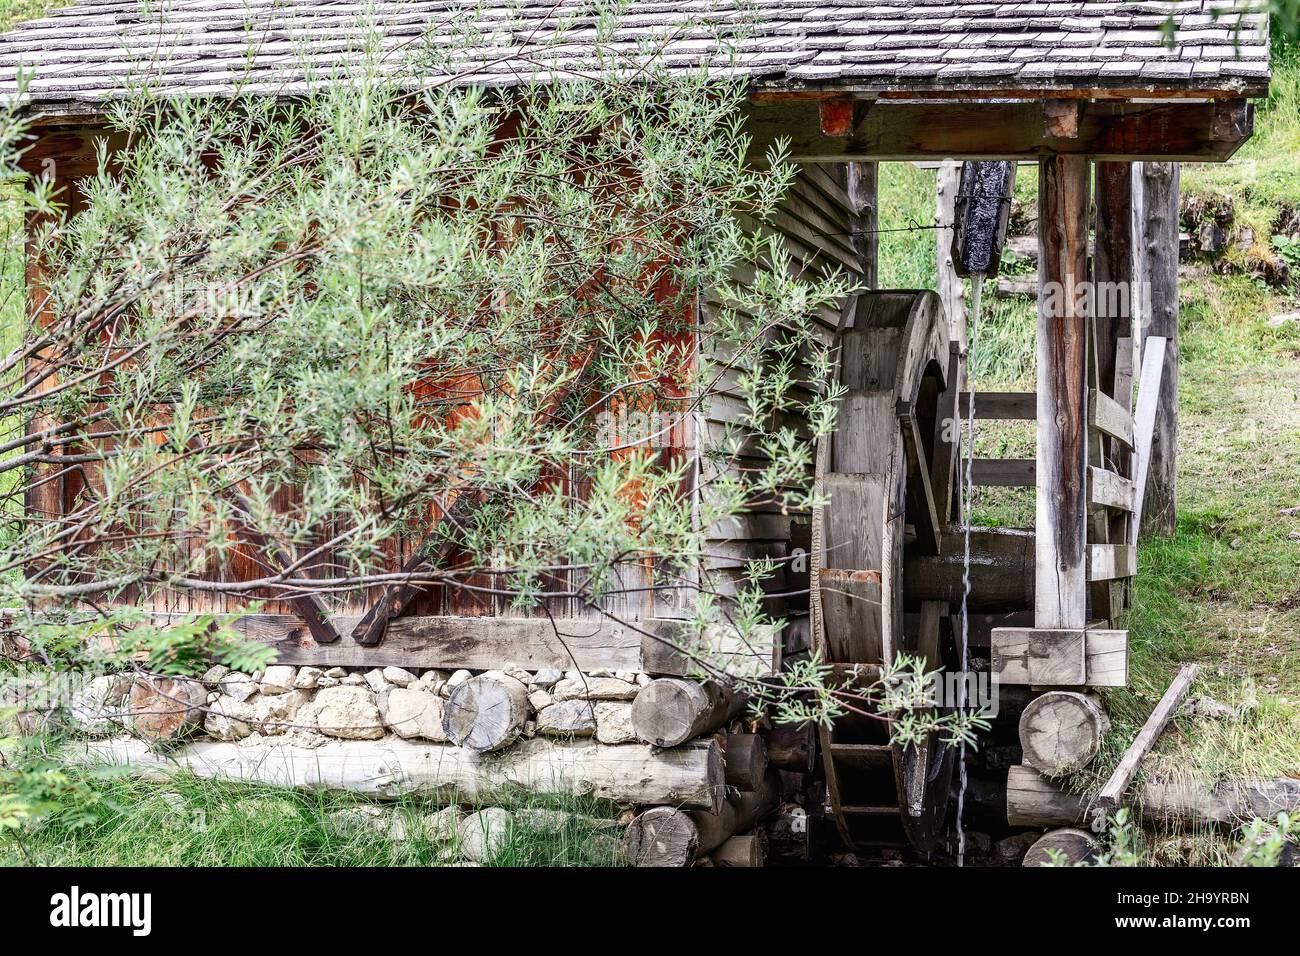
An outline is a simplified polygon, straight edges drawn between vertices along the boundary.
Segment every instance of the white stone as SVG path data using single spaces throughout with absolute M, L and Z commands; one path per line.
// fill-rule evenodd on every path
M 318 688 L 335 687 L 340 685 L 341 681 L 337 678 L 322 675 L 316 682 L 316 687 Z
M 254 705 L 236 698 L 222 695 L 210 704 L 204 716 L 203 729 L 208 736 L 221 741 L 236 741 L 248 737 L 253 731 L 253 724 L 257 722 L 258 716 Z
M 394 810 L 372 805 L 362 805 L 342 809 L 329 814 L 327 818 L 329 825 L 339 834 L 350 837 L 374 834 L 392 841 L 403 841 L 407 838 L 409 830 L 406 818 L 401 809 Z
M 432 813 L 426 814 L 423 819 L 423 826 L 426 837 L 433 842 L 451 842 L 457 838 L 461 816 L 458 806 L 449 806 Z
M 538 732 L 548 736 L 590 736 L 596 731 L 596 722 L 592 703 L 587 701 L 570 700 L 554 703 L 538 712 L 537 719 Z
M 380 707 L 386 725 L 400 736 L 407 739 L 422 739 L 438 742 L 445 742 L 447 738 L 443 728 L 442 719 L 444 702 L 440 697 L 416 687 L 407 688 L 395 687 L 381 698 Z
M 382 677 L 390 684 L 395 686 L 404 688 L 409 686 L 416 681 L 416 676 L 404 669 L 394 666 L 387 666 L 382 669 Z
M 616 671 L 613 676 L 619 679 L 631 683 L 636 683 L 637 673 L 634 671 Z
M 638 673 L 636 679 L 636 684 L 640 687 L 648 686 L 654 680 L 651 676 L 645 673 Z
M 357 687 L 366 686 L 367 682 L 361 674 L 351 673 L 339 679 L 339 685 L 344 686 Z
M 535 690 L 529 696 L 529 702 L 535 711 L 539 711 L 553 703 L 553 699 L 550 694 L 543 690 Z
M 565 676 L 559 669 L 551 668 L 544 668 L 535 673 L 529 683 L 531 688 L 533 687 L 548 691 Z
M 111 734 L 121 727 L 128 708 L 125 698 L 130 689 L 132 679 L 125 675 L 99 675 L 88 682 L 84 688 L 73 696 L 70 703 L 71 719 L 82 732 L 96 736 Z
M 296 667 L 285 665 L 275 665 L 267 668 L 262 677 L 260 688 L 260 692 L 265 695 L 277 695 L 286 693 L 293 688 L 297 673 Z
M 224 665 L 216 664 L 207 670 L 200 679 L 203 684 L 210 686 L 214 686 L 230 673 L 230 668 Z
M 313 698 L 309 691 L 296 689 L 287 693 L 260 697 L 254 703 L 259 728 L 262 733 L 271 736 L 279 736 L 287 733 L 295 722 L 300 709 Z
M 378 669 L 373 669 L 366 672 L 364 676 L 364 682 L 377 694 L 382 692 L 391 686 L 386 680 L 382 670 Z
M 335 666 L 327 669 L 324 673 L 324 675 L 331 678 L 340 680 L 343 678 L 348 676 L 348 671 L 344 668 L 340 666 Z
M 595 700 L 633 700 L 639 691 L 637 684 L 610 677 L 600 677 L 593 675 L 584 679 L 566 679 L 556 684 L 550 694 L 558 701 L 581 699 Z
M 326 735 L 343 739 L 378 739 L 384 736 L 383 718 L 372 694 L 364 688 L 349 686 L 341 686 L 318 691 L 308 708 L 314 716 L 317 729 Z
M 614 677 L 614 672 L 608 668 L 595 668 L 589 672 L 589 677 Z
M 513 662 L 509 662 L 500 668 L 501 672 L 518 680 L 526 685 L 531 682 L 532 676 L 530 672 Z
M 299 668 L 293 685 L 295 689 L 309 690 L 317 687 L 320 681 L 323 676 L 323 672 L 320 668 L 312 666 L 304 666 Z
M 217 688 L 222 695 L 240 701 L 246 701 L 257 692 L 257 685 L 250 676 L 236 671 L 232 671 L 220 680 Z
M 450 696 L 451 691 L 461 684 L 470 679 L 472 675 L 470 671 L 462 669 L 453 673 L 442 686 L 439 692 L 442 697 L 446 698 Z
M 594 706 L 596 726 L 596 739 L 602 744 L 617 744 L 633 742 L 637 739 L 632 723 L 632 706 L 631 702 L 613 701 L 599 701 Z
M 507 844 L 512 824 L 512 816 L 507 810 L 494 807 L 487 807 L 466 816 L 460 823 L 458 829 L 460 851 L 469 860 L 478 863 L 487 862 Z

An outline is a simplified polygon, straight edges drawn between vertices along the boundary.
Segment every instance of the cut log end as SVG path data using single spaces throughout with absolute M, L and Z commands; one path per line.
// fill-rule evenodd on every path
M 675 747 L 703 733 L 719 728 L 735 715 L 743 704 L 743 700 L 728 687 L 714 682 L 701 683 L 677 678 L 661 678 L 650 683 L 639 692 L 634 702 L 632 713 L 633 728 L 641 742 L 660 747 Z
M 1026 761 L 1046 777 L 1058 777 L 1077 771 L 1091 762 L 1100 750 L 1105 735 L 1109 728 L 1109 720 L 1100 703 L 1094 697 L 1074 692 L 1052 691 L 1043 694 L 1027 705 L 1019 720 L 1019 738 Z
M 481 752 L 494 751 L 507 746 L 520 736 L 529 715 L 528 690 L 523 683 L 498 671 L 489 671 L 465 681 L 453 690 L 443 710 L 443 724 L 448 740 L 458 745 Z
M 1095 860 L 1098 850 L 1098 845 L 1092 835 L 1086 831 L 1074 828 L 1063 828 L 1048 832 L 1030 847 L 1025 856 L 1022 865 L 1026 867 L 1041 866 L 1051 863 L 1071 866 L 1090 863 Z
M 624 836 L 623 848 L 625 857 L 631 865 L 639 867 L 686 867 L 694 860 L 699 846 L 699 833 L 689 814 L 673 807 L 655 807 L 637 816 L 629 826 Z
M 198 728 L 203 720 L 203 707 L 206 702 L 206 690 L 196 681 L 178 678 L 144 677 L 136 680 L 131 686 L 129 703 L 130 725 L 137 736 L 152 742 L 174 741 L 184 737 Z
M 751 791 L 758 788 L 766 775 L 768 763 L 766 744 L 762 737 L 754 734 L 729 734 L 726 739 L 724 756 L 725 764 L 725 777 L 727 785 L 743 791 Z
M 760 829 L 748 834 L 733 836 L 716 849 L 710 856 L 713 865 L 723 867 L 761 867 L 765 865 L 767 853 L 767 840 L 765 831 Z

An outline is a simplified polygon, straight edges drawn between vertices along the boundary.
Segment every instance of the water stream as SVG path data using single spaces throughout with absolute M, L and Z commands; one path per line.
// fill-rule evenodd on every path
M 963 564 L 963 590 L 960 615 L 961 627 L 960 676 L 957 704 L 959 712 L 967 710 L 968 683 L 966 676 L 969 669 L 969 626 L 968 599 L 971 589 L 970 571 L 971 561 L 971 515 L 973 495 L 973 470 L 976 397 L 972 374 L 980 319 L 984 273 L 978 272 L 969 277 L 971 289 L 971 304 L 967 326 L 967 348 L 964 366 L 965 372 L 965 387 L 969 394 L 965 464 L 961 489 L 961 517 L 964 541 Z M 959 784 L 957 802 L 957 866 L 964 867 L 965 839 L 963 819 L 965 794 L 967 789 L 966 744 L 963 739 L 958 754 Z

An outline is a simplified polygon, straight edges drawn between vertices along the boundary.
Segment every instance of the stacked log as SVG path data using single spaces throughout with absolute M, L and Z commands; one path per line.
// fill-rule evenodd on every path
M 756 732 L 763 719 L 743 720 L 746 698 L 731 687 L 712 681 L 697 682 L 678 678 L 660 678 L 641 689 L 632 707 L 632 726 L 639 741 L 658 748 L 673 749 L 714 733 L 723 744 L 727 798 L 712 812 L 679 807 L 654 807 L 641 812 L 630 825 L 625 840 L 626 857 L 636 866 L 718 865 L 722 866 L 763 865 L 769 856 L 769 834 L 764 822 L 778 812 L 784 789 L 782 775 L 806 775 L 814 768 L 816 735 L 812 727 L 776 727 Z M 809 841 L 806 819 L 789 814 L 778 832 L 781 859 L 807 859 Z
M 411 795 L 478 807 L 521 792 L 590 794 L 633 811 L 624 846 L 630 860 L 644 866 L 761 865 L 766 859 L 808 860 L 810 843 L 807 814 L 797 804 L 815 761 L 813 728 L 769 727 L 762 715 L 746 715 L 744 694 L 723 683 L 622 672 L 530 671 L 507 664 L 481 673 L 427 671 L 419 675 L 394 666 L 369 670 L 280 665 L 248 675 L 215 666 L 199 680 L 148 677 L 102 679 L 104 691 L 73 717 L 86 740 L 68 751 L 79 760 L 130 765 L 138 775 L 159 780 L 181 770 L 205 777 L 314 789 L 341 789 L 379 800 Z

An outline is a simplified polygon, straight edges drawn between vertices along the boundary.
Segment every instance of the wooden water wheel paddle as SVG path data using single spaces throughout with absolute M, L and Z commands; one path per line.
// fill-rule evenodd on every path
M 846 304 L 838 332 L 838 382 L 846 389 L 833 434 L 820 444 L 817 456 L 817 487 L 828 503 L 813 515 L 812 622 L 815 645 L 843 681 L 872 682 L 883 664 L 902 652 L 926 658 L 929 670 L 954 665 L 942 653 L 940 627 L 950 610 L 945 602 L 923 601 L 918 614 L 904 615 L 904 553 L 937 554 L 951 517 L 956 455 L 956 396 L 960 378 L 956 353 L 950 349 L 948 324 L 938 295 L 928 291 L 883 291 L 853 296 Z M 906 748 L 890 743 L 890 724 L 877 716 L 851 713 L 839 718 L 831 730 L 821 730 L 820 741 L 831 809 L 841 835 L 850 846 L 895 845 L 905 840 L 923 851 L 936 848 L 946 820 L 954 749 L 934 739 Z

